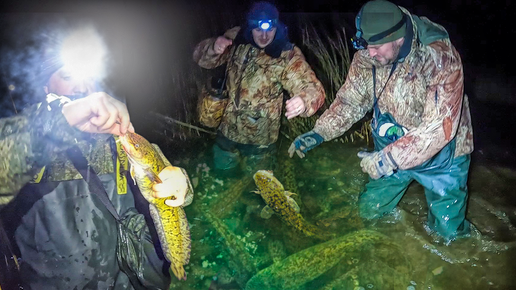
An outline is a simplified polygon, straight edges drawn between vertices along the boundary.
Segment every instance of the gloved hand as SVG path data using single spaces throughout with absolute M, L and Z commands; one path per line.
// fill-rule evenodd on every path
M 360 163 L 363 172 L 368 173 L 372 179 L 379 179 L 380 177 L 392 175 L 397 168 L 397 165 L 392 158 L 386 154 L 382 151 L 369 152 L 361 151 L 356 155 L 362 159 Z
M 293 142 L 288 150 L 291 159 L 295 151 L 300 158 L 304 158 L 306 152 L 312 149 L 321 144 L 325 140 L 322 136 L 312 130 L 308 132 L 297 137 Z
M 162 181 L 162 183 L 157 183 L 153 185 L 153 197 L 158 198 L 162 198 L 175 197 L 175 199 L 171 199 L 165 200 L 165 204 L 170 206 L 175 207 L 183 205 L 186 195 L 188 191 L 188 180 L 183 173 L 180 167 L 167 166 L 157 175 Z

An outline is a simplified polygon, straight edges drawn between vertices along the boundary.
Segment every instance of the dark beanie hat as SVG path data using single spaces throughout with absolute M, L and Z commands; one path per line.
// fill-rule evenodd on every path
M 39 67 L 38 76 L 37 75 L 38 81 L 42 84 L 46 84 L 52 75 L 64 65 L 58 53 L 54 51 L 44 51 L 42 54 L 42 59 Z
M 363 34 L 362 37 L 371 45 L 388 43 L 405 36 L 406 30 L 406 17 L 399 7 L 389 1 L 381 0 L 368 1 L 363 7 L 362 6 L 360 25 L 357 29 L 361 29 Z M 389 30 L 390 29 L 394 29 L 392 32 L 388 33 L 382 37 L 377 37 L 381 34 Z
M 41 85 L 45 85 L 53 74 L 58 70 L 64 66 L 64 64 L 60 54 L 60 45 L 62 41 L 62 31 L 57 32 L 59 31 L 51 31 L 44 34 L 42 39 L 39 40 L 40 46 L 38 50 L 37 67 L 37 83 Z
M 254 41 L 252 34 L 252 29 L 258 27 L 259 20 L 273 20 L 273 25 L 277 28 L 274 40 L 266 47 L 264 49 L 266 54 L 274 58 L 280 57 L 282 51 L 286 49 L 291 49 L 292 46 L 289 41 L 288 36 L 287 27 L 282 22 L 278 20 L 279 16 L 279 12 L 275 6 L 267 2 L 261 2 L 253 3 L 247 15 L 247 22 L 237 36 L 233 43 L 234 45 L 245 44 L 250 44 L 256 47 L 258 47 Z
M 248 21 L 269 20 L 277 20 L 279 17 L 279 12 L 277 8 L 272 4 L 271 3 L 262 1 L 263 2 L 257 2 L 252 5 L 248 13 L 247 18 Z

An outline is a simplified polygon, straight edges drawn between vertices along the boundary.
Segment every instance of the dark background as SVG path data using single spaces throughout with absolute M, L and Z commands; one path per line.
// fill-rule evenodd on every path
M 161 131 L 150 119 L 149 112 L 153 111 L 162 113 L 187 122 L 194 108 L 189 105 L 196 96 L 199 84 L 198 79 L 205 73 L 191 61 L 193 46 L 204 38 L 218 35 L 242 21 L 251 1 L 221 0 L 205 1 L 122 1 L 118 0 L 94 1 L 34 1 L 22 0 L 15 3 L 0 4 L 0 117 L 11 116 L 29 104 L 39 102 L 43 97 L 38 87 L 33 86 L 33 74 L 38 63 L 38 35 L 44 34 L 45 30 L 63 18 L 70 20 L 87 19 L 95 23 L 107 42 L 112 58 L 111 75 L 106 81 L 109 93 L 126 99 L 137 131 L 153 140 L 152 132 Z M 393 2 L 444 26 L 449 32 L 451 39 L 463 58 L 465 76 L 465 89 L 470 98 L 476 148 L 474 162 L 488 162 L 514 167 L 516 160 L 513 150 L 515 125 L 513 110 L 516 106 L 513 40 L 516 35 L 515 20 L 515 4 L 510 1 L 488 1 L 484 0 L 420 1 L 399 0 Z M 349 38 L 354 32 L 354 16 L 365 1 L 316 0 L 312 1 L 270 1 L 276 4 L 281 12 L 281 18 L 289 27 L 291 41 L 300 43 L 299 31 L 308 21 L 320 29 L 332 31 L 344 27 Z M 8 90 L 9 85 L 15 85 L 15 91 Z

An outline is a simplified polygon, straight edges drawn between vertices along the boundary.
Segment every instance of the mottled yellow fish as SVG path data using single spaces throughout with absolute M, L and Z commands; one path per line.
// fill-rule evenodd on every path
M 380 233 L 368 230 L 360 230 L 305 249 L 295 253 L 280 261 L 268 267 L 261 270 L 247 282 L 245 290 L 254 290 L 277 289 L 285 290 L 314 289 L 302 287 L 309 282 L 319 277 L 342 261 L 346 261 L 346 257 L 350 258 L 355 253 L 377 244 L 384 243 L 393 247 L 399 248 L 399 246 Z M 400 256 L 402 252 L 393 252 Z M 388 288 L 391 289 L 400 289 L 398 288 Z
M 171 270 L 177 278 L 186 280 L 186 274 L 183 266 L 189 263 L 191 243 L 189 227 L 185 212 L 182 207 L 172 207 L 165 204 L 165 200 L 171 198 L 157 198 L 153 197 L 153 185 L 162 182 L 158 175 L 166 166 L 165 162 L 156 148 L 140 135 L 129 132 L 119 138 L 131 164 L 131 175 L 136 182 L 145 199 L 149 202 L 149 209 L 159 237 L 162 248 L 167 260 L 171 262 Z M 182 170 L 184 176 L 187 180 L 188 190 L 193 190 L 185 170 L 177 167 L 178 170 Z
M 285 191 L 283 186 L 273 175 L 272 171 L 260 170 L 254 174 L 254 180 L 258 189 L 257 193 L 261 195 L 267 205 L 262 211 L 261 216 L 265 218 L 269 217 L 273 213 L 278 214 L 283 221 L 299 230 L 308 236 L 312 236 L 321 239 L 327 239 L 332 237 L 332 235 L 324 232 L 315 226 L 306 221 L 299 212 L 299 208 L 295 202 L 290 196 L 292 193 Z

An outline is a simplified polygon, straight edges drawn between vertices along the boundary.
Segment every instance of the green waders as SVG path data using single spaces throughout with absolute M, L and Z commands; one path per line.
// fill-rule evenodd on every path
M 393 210 L 403 196 L 411 182 L 416 179 L 425 189 L 425 194 L 428 206 L 428 216 L 427 223 L 429 228 L 442 236 L 447 240 L 451 240 L 458 236 L 469 233 L 470 223 L 465 219 L 467 200 L 467 183 L 470 161 L 470 154 L 454 158 L 455 148 L 455 139 L 453 139 L 436 155 L 419 166 L 406 170 L 397 170 L 393 175 L 383 177 L 377 180 L 370 179 L 365 191 L 361 193 L 359 200 L 360 215 L 364 218 L 369 219 L 377 218 Z M 397 123 L 390 113 L 381 114 L 377 104 L 376 94 L 374 98 L 372 132 L 375 145 L 375 151 L 381 150 L 404 135 L 407 129 Z M 373 66 L 373 80 L 375 77 L 375 70 Z M 384 130 L 379 129 L 384 125 Z M 385 130 L 386 126 L 391 128 Z
M 276 148 L 275 144 L 265 146 L 246 144 L 241 144 L 228 139 L 219 132 L 216 139 L 216 142 L 213 147 L 213 156 L 215 168 L 219 170 L 227 170 L 234 169 L 242 163 L 244 171 L 249 172 L 254 174 L 257 170 L 273 170 Z

